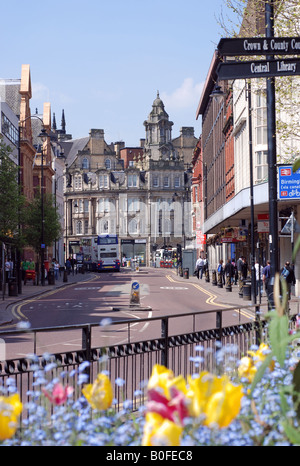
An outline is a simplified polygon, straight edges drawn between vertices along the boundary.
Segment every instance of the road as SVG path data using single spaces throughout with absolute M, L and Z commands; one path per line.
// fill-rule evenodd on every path
M 204 280 L 185 280 L 177 276 L 173 269 L 148 269 L 139 273 L 126 270 L 119 273 L 91 274 L 89 281 L 81 282 L 56 289 L 36 298 L 12 306 L 11 311 L 14 317 L 12 328 L 20 321 L 30 323 L 31 328 L 58 327 L 72 324 L 101 323 L 93 332 L 93 346 L 105 346 L 124 343 L 128 341 L 139 341 L 161 337 L 161 321 L 151 322 L 150 318 L 168 315 L 176 316 L 196 311 L 202 311 L 195 319 L 191 317 L 183 317 L 171 318 L 169 326 L 169 335 L 182 334 L 195 330 L 203 330 L 216 327 L 216 313 L 209 314 L 205 311 L 234 307 L 228 302 L 229 297 L 224 290 L 222 296 L 206 285 Z M 6 359 L 19 358 L 34 352 L 39 354 L 71 351 L 81 349 L 82 335 L 80 330 L 65 331 L 57 329 L 56 331 L 39 335 L 35 349 L 32 342 L 32 334 L 5 338 L 6 352 Z M 253 314 L 245 310 L 238 312 L 233 309 L 223 316 L 223 325 L 231 325 L 241 323 L 253 318 Z M 132 281 L 139 282 L 140 298 L 140 308 L 129 308 Z M 121 324 L 124 319 L 136 319 L 130 327 L 130 336 L 127 324 Z M 102 325 L 110 321 L 121 321 L 118 326 Z M 145 322 L 138 322 L 142 319 L 149 319 Z

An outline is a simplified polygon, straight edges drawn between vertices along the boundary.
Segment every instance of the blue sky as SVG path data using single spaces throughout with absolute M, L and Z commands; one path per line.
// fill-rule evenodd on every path
M 202 0 L 84 0 L 53 0 L 49 3 L 36 0 L 1 2 L 1 34 L 2 50 L 0 78 L 20 78 L 22 64 L 30 64 L 33 94 L 30 111 L 35 112 L 35 108 L 42 112 L 43 102 L 51 102 L 51 109 L 55 114 L 58 128 L 60 128 L 62 108 L 65 112 L 67 132 L 75 138 L 88 136 L 90 128 L 103 128 L 106 142 L 124 141 L 127 146 L 138 146 L 140 138 L 146 137 L 143 122 L 147 119 L 158 89 L 165 105 L 165 109 L 174 123 L 172 137 L 178 137 L 181 126 L 194 126 L 196 138 L 201 134 L 201 122 L 195 116 L 202 89 L 216 45 L 223 33 L 218 23 L 221 8 L 225 16 L 232 13 L 225 7 L 225 0 L 212 0 L 207 2 Z

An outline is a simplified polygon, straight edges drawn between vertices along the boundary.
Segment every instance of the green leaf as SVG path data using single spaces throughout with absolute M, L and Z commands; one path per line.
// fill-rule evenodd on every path
M 258 367 L 258 369 L 252 382 L 250 389 L 250 397 L 255 387 L 259 382 L 263 376 L 265 372 L 269 366 L 272 360 L 273 356 L 274 356 L 272 352 L 270 352 L 266 357 L 264 361 Z
M 295 259 L 297 255 L 298 251 L 300 247 L 300 237 L 299 235 L 294 246 L 294 248 L 292 254 L 292 261 L 295 262 Z
M 293 375 L 293 380 L 292 384 L 293 386 L 293 401 L 294 401 L 298 419 L 300 419 L 300 363 L 299 361 L 294 370 Z
M 293 165 L 293 169 L 292 167 L 294 174 L 300 167 L 300 159 L 297 159 Z
M 287 340 L 289 325 L 288 316 L 284 315 L 280 317 L 274 317 L 271 321 L 269 325 L 270 344 L 272 349 L 273 353 L 277 359 L 281 367 L 283 367 L 285 361 L 287 344 Z
M 296 430 L 288 421 L 284 421 L 282 424 L 285 432 L 290 442 L 294 445 L 300 445 L 300 434 L 299 430 Z

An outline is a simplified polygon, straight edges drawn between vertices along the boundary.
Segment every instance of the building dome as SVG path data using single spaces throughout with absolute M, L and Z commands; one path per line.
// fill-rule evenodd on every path
M 161 107 L 164 108 L 164 106 L 163 102 L 160 98 L 159 95 L 159 91 L 157 91 L 157 98 L 154 100 L 153 105 L 153 106 L 157 107 Z

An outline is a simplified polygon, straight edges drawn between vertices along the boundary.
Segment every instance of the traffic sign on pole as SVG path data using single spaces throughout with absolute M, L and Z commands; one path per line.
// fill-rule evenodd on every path
M 230 62 L 228 63 L 223 62 L 219 64 L 216 72 L 220 80 L 221 80 L 252 78 L 272 77 L 279 76 L 293 76 L 300 75 L 300 58 L 295 58 L 293 59 L 263 60 L 257 61 Z
M 226 56 L 269 55 L 300 55 L 300 37 L 273 37 L 271 38 L 261 37 L 259 38 L 222 38 L 219 42 L 217 49 L 222 56 Z

